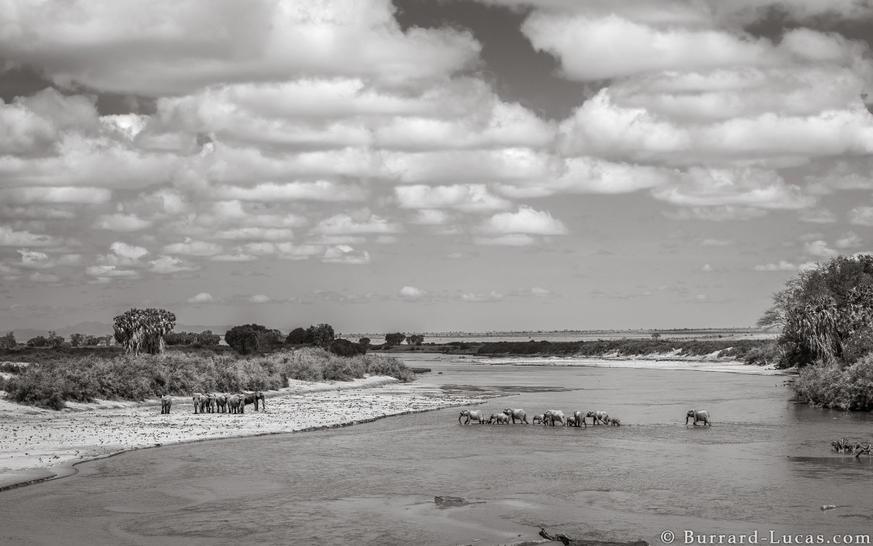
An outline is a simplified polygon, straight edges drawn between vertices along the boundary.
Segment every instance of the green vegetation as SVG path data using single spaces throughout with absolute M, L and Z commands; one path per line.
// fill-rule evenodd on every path
M 296 350 L 277 352 L 247 359 L 228 352 L 222 354 L 192 353 L 170 350 L 160 356 L 127 354 L 105 357 L 96 352 L 82 356 L 75 351 L 44 351 L 53 355 L 22 369 L 5 383 L 9 399 L 16 402 L 60 410 L 66 401 L 88 402 L 97 398 L 139 401 L 163 395 L 189 395 L 193 392 L 238 392 L 244 390 L 266 390 L 286 387 L 289 379 L 312 381 L 338 380 L 344 382 L 367 374 L 392 376 L 402 381 L 411 381 L 415 376 L 407 366 L 395 358 L 382 356 L 360 355 L 347 358 L 334 355 L 320 348 L 307 347 Z
M 777 342 L 781 367 L 797 366 L 801 371 L 793 386 L 798 400 L 821 406 L 851 410 L 873 410 L 873 305 L 873 255 L 860 255 L 853 257 L 841 256 L 819 264 L 788 281 L 785 289 L 774 295 L 774 304 L 759 321 L 760 326 L 782 328 Z

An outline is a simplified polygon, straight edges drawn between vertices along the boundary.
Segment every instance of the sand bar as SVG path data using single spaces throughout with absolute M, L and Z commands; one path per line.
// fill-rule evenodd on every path
M 403 384 L 389 377 L 371 377 L 348 382 L 312 383 L 292 381 L 287 389 L 267 392 L 267 410 L 256 412 L 248 405 L 244 414 L 195 414 L 189 397 L 175 397 L 171 415 L 160 415 L 160 401 L 153 400 L 142 403 L 103 401 L 87 404 L 69 403 L 67 409 L 60 411 L 46 410 L 12 403 L 0 398 L 0 488 L 73 474 L 76 463 L 129 450 L 203 440 L 301 431 L 340 426 L 373 420 L 383 417 L 481 403 L 486 398 L 444 393 L 432 385 Z

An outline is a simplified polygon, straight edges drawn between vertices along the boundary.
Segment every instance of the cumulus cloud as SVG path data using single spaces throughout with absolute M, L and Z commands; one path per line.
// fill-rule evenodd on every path
M 490 293 L 486 294 L 470 292 L 461 294 L 460 300 L 464 302 L 476 303 L 481 302 L 495 302 L 503 300 L 504 295 L 495 291 L 491 291 Z
M 806 209 L 798 211 L 798 218 L 803 222 L 824 224 L 837 222 L 837 216 L 827 209 Z
M 386 219 L 371 213 L 367 209 L 350 213 L 344 213 L 332 216 L 320 222 L 313 230 L 313 232 L 328 235 L 387 233 L 395 233 L 400 231 L 400 226 L 390 222 Z
M 114 213 L 116 214 L 103 215 L 99 216 L 96 220 L 93 227 L 97 229 L 120 232 L 129 232 L 141 230 L 151 226 L 151 222 L 141 219 L 133 214 Z
M 822 240 L 818 240 L 814 241 L 811 241 L 804 244 L 804 251 L 811 256 L 823 258 L 830 258 L 838 256 L 839 252 L 830 248 L 826 242 Z
M 759 218 L 767 214 L 765 210 L 752 207 L 743 207 L 731 205 L 724 205 L 722 206 L 700 207 L 692 207 L 669 211 L 665 211 L 664 215 L 669 218 L 677 220 L 703 220 L 719 222 L 741 220 L 747 220 L 755 218 Z
M 272 299 L 265 295 L 257 294 L 259 295 L 254 295 L 248 298 L 248 301 L 252 303 L 266 303 L 270 301 Z
M 458 184 L 449 186 L 436 186 L 416 185 L 395 187 L 395 194 L 401 207 L 405 208 L 432 209 L 452 208 L 467 212 L 487 212 L 506 209 L 512 206 L 510 202 L 489 193 L 487 187 L 483 184 Z
M 548 211 L 538 211 L 522 204 L 516 213 L 507 212 L 496 214 L 481 224 L 481 230 L 486 233 L 499 234 L 557 235 L 567 234 L 568 230 L 561 221 L 553 218 Z
M 214 243 L 201 241 L 194 241 L 187 237 L 184 242 L 171 244 L 164 246 L 163 252 L 170 254 L 179 254 L 195 256 L 214 256 L 221 253 L 223 249 L 220 245 Z
M 21 257 L 21 261 L 18 265 L 25 268 L 32 269 L 43 269 L 55 267 L 55 262 L 45 253 L 37 251 L 25 250 L 17 250 Z
M 170 256 L 161 256 L 155 260 L 150 261 L 151 266 L 148 271 L 160 274 L 169 274 L 198 270 L 198 266 L 185 262 L 177 258 Z
M 748 206 L 771 209 L 800 209 L 810 206 L 815 202 L 814 198 L 804 195 L 799 187 L 786 184 L 780 175 L 774 171 L 748 168 L 731 170 L 691 168 L 678 182 L 651 190 L 656 198 L 678 205 L 697 207 L 708 206 Z
M 210 294 L 206 292 L 202 292 L 188 299 L 188 303 L 197 304 L 209 303 L 217 300 Z
M 4 203 L 28 205 L 35 204 L 100 204 L 108 202 L 111 198 L 111 191 L 105 188 L 83 187 L 18 187 L 14 188 L 0 188 L 0 198 Z
M 862 206 L 854 208 L 849 212 L 849 219 L 852 224 L 867 226 L 873 226 L 873 207 Z
M 861 246 L 863 241 L 860 236 L 853 232 L 849 232 L 835 242 L 835 246 L 842 249 L 849 248 L 856 248 Z
M 763 271 L 767 272 L 780 271 L 795 271 L 799 268 L 797 266 L 789 262 L 783 260 L 777 263 L 771 263 L 763 265 L 757 265 L 752 268 L 756 271 Z
M 47 246 L 54 246 L 60 244 L 60 241 L 47 235 L 30 233 L 29 231 L 17 231 L 9 226 L 0 225 L 0 246 L 34 247 Z
M 370 262 L 370 256 L 368 252 L 364 251 L 356 251 L 353 247 L 346 245 L 338 245 L 327 248 L 321 260 L 325 263 L 331 263 L 355 265 L 362 265 Z
M 422 298 L 426 293 L 426 292 L 422 290 L 415 287 L 409 286 L 405 286 L 400 290 L 399 294 L 401 298 L 414 300 Z

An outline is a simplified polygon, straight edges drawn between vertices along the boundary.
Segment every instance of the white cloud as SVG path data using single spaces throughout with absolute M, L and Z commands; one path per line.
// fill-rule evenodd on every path
M 42 269 L 51 268 L 55 266 L 54 260 L 50 259 L 48 255 L 42 252 L 27 250 L 17 250 L 21 257 L 21 262 L 18 266 L 30 269 Z
M 438 79 L 469 65 L 477 57 L 480 46 L 469 33 L 446 28 L 434 29 L 412 28 L 403 33 L 392 16 L 395 9 L 389 0 L 342 0 L 326 4 L 313 0 L 301 0 L 290 3 L 256 0 L 242 4 L 225 0 L 200 0 L 181 4 L 171 0 L 152 1 L 147 7 L 131 0 L 51 5 L 12 0 L 6 7 L 6 23 L 0 33 L 0 46 L 7 61 L 28 64 L 38 61 L 47 75 L 63 85 L 75 82 L 97 90 L 144 95 L 177 94 L 213 84 L 241 81 L 271 81 L 294 75 L 361 76 L 387 84 L 403 84 Z
M 392 223 L 385 219 L 366 210 L 350 213 L 343 213 L 332 216 L 320 222 L 313 230 L 313 232 L 329 235 L 380 233 L 395 233 L 400 231 L 400 226 Z
M 252 303 L 258 303 L 256 304 L 266 303 L 272 300 L 268 296 L 259 294 L 260 295 L 254 295 L 248 298 L 248 301 Z
M 838 256 L 839 252 L 833 249 L 829 248 L 827 243 L 823 239 L 804 243 L 804 250 L 808 255 L 823 258 L 830 258 Z
M 712 238 L 708 238 L 701 241 L 700 244 L 702 246 L 721 247 L 725 247 L 733 245 L 735 241 L 729 240 L 725 240 Z
M 567 229 L 560 220 L 556 220 L 546 211 L 538 211 L 522 204 L 516 213 L 507 212 L 495 214 L 481 225 L 481 230 L 486 233 L 503 234 L 557 235 L 567 234 Z
M 862 246 L 863 240 L 855 232 L 849 232 L 835 242 L 835 246 L 842 249 L 849 248 L 856 248 Z
M 28 277 L 31 281 L 35 282 L 48 283 L 56 283 L 60 281 L 60 277 L 56 275 L 50 274 L 46 274 L 39 272 L 34 272 Z
M 404 286 L 399 293 L 401 298 L 408 299 L 419 299 L 426 295 L 426 292 L 422 290 L 415 287 L 409 286 Z
M 336 245 L 328 248 L 325 252 L 322 259 L 323 263 L 332 263 L 356 265 L 362 265 L 370 262 L 370 256 L 368 252 L 364 251 L 356 251 L 351 247 L 347 245 Z
M 176 243 L 164 246 L 163 251 L 169 254 L 179 254 L 195 256 L 213 256 L 221 253 L 223 250 L 220 245 L 213 243 L 201 241 L 194 241 L 187 237 L 183 243 Z
M 474 238 L 474 243 L 478 245 L 495 246 L 527 246 L 532 245 L 537 242 L 537 239 L 529 235 L 523 234 L 510 234 L 496 237 L 478 237 Z
M 666 217 L 677 220 L 703 220 L 720 222 L 724 221 L 747 220 L 764 216 L 767 214 L 765 210 L 751 207 L 741 207 L 730 205 L 725 205 L 721 206 L 701 207 L 693 207 L 663 212 Z
M 161 274 L 171 274 L 181 272 L 192 271 L 198 269 L 197 265 L 190 264 L 171 256 L 161 256 L 157 259 L 149 262 L 152 266 L 148 271 Z
M 47 235 L 30 233 L 29 231 L 17 231 L 8 226 L 0 225 L 0 246 L 25 246 L 29 247 L 50 246 L 54 246 L 60 243 L 58 240 Z
M 436 226 L 446 224 L 450 218 L 448 214 L 441 210 L 423 209 L 419 209 L 415 218 L 412 222 L 415 224 Z
M 128 232 L 141 230 L 151 226 L 151 222 L 141 219 L 133 214 L 115 213 L 117 214 L 102 215 L 97 218 L 93 227 L 98 229 L 121 232 Z
M 111 278 L 115 277 L 130 278 L 136 278 L 139 276 L 138 271 L 121 269 L 114 265 L 99 265 L 86 268 L 86 274 L 101 278 Z
M 206 292 L 202 292 L 188 299 L 188 303 L 199 304 L 212 302 L 217 300 L 210 294 Z
M 714 271 L 714 268 L 709 264 L 707 263 L 702 266 L 701 271 L 706 272 L 710 272 Z
M 853 208 L 849 213 L 849 219 L 852 224 L 868 226 L 873 226 L 873 207 L 864 206 Z
M 15 188 L 0 188 L 0 201 L 9 204 L 100 204 L 108 202 L 111 198 L 111 191 L 103 188 L 83 187 L 19 187 Z
M 470 292 L 468 293 L 464 293 L 460 296 L 461 301 L 474 303 L 479 302 L 493 302 L 503 300 L 504 295 L 495 291 L 492 291 L 488 294 L 483 294 Z
M 837 216 L 827 209 L 807 209 L 798 211 L 798 217 L 800 221 L 812 223 L 819 223 L 823 224 L 828 223 L 833 223 L 837 222 Z
M 327 181 L 316 181 L 314 182 L 267 183 L 258 184 L 252 187 L 222 186 L 215 189 L 215 196 L 224 199 L 237 199 L 243 201 L 261 201 L 266 202 L 303 200 L 326 201 L 347 201 L 362 200 L 366 194 L 361 188 Z
M 549 290 L 539 287 L 534 287 L 530 289 L 530 294 L 536 297 L 546 297 L 552 294 Z
M 130 262 L 135 261 L 149 253 L 148 250 L 142 247 L 127 244 L 118 240 L 110 245 L 110 249 L 118 256 Z
M 748 168 L 744 169 L 713 169 L 691 168 L 675 183 L 657 188 L 651 191 L 656 198 L 678 205 L 695 207 L 728 205 L 733 206 L 750 206 L 769 209 L 798 209 L 810 206 L 815 202 L 814 198 L 804 195 L 799 187 L 786 184 L 780 175 L 774 171 Z
M 777 263 L 771 263 L 763 265 L 757 265 L 752 268 L 756 271 L 765 271 L 769 272 L 776 271 L 795 271 L 798 269 L 797 266 L 789 262 L 783 260 Z
M 452 208 L 467 212 L 487 212 L 506 209 L 512 206 L 510 202 L 490 194 L 485 184 L 458 184 L 449 186 L 431 186 L 423 185 L 397 186 L 394 190 L 400 206 L 404 208 L 433 209 Z

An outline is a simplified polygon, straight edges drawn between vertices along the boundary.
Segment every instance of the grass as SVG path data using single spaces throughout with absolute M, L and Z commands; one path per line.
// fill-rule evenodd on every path
M 112 355 L 87 354 L 80 356 L 61 351 L 52 358 L 43 357 L 4 382 L 8 398 L 16 402 L 54 409 L 62 409 L 67 401 L 88 402 L 98 398 L 140 401 L 163 395 L 189 395 L 194 392 L 239 392 L 245 390 L 271 390 L 287 386 L 289 379 L 309 381 L 348 381 L 366 375 L 387 375 L 406 382 L 414 379 L 414 373 L 397 358 L 373 355 L 363 355 L 347 358 L 334 355 L 318 348 L 307 347 L 291 351 L 285 350 L 266 355 L 246 358 L 228 352 L 168 350 L 164 355 Z

